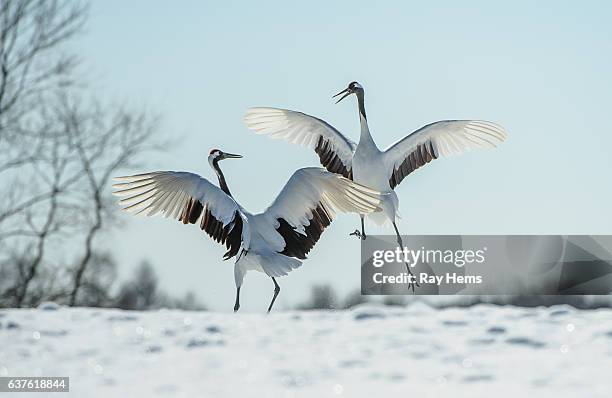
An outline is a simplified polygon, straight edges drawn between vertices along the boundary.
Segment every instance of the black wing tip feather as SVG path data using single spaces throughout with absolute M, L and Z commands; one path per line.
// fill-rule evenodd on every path
M 200 228 L 206 232 L 212 239 L 219 243 L 224 244 L 228 250 L 224 255 L 222 259 L 227 260 L 237 255 L 242 243 L 242 235 L 243 223 L 242 218 L 238 211 L 235 211 L 233 220 L 223 227 L 223 223 L 213 216 L 209 208 L 204 206 L 200 201 L 190 198 L 183 211 L 180 216 L 179 220 L 185 224 L 195 224 L 201 216 L 200 224 Z
M 407 176 L 419 168 L 433 160 L 438 158 L 432 141 L 429 140 L 419 145 L 410 153 L 406 157 L 402 163 L 398 167 L 394 169 L 389 180 L 390 187 L 393 189 Z
M 280 254 L 304 260 L 307 255 L 317 242 L 325 229 L 331 222 L 331 217 L 320 203 L 312 212 L 312 218 L 308 226 L 304 227 L 305 235 L 300 233 L 283 218 L 278 218 L 279 226 L 277 230 L 285 241 L 285 248 Z
M 193 224 L 197 221 L 201 214 L 203 210 L 203 206 L 201 202 L 192 198 L 190 198 L 181 215 L 179 219 L 183 224 Z
M 324 139 L 323 135 L 318 137 L 317 143 L 315 147 L 315 151 L 319 157 L 321 163 L 328 171 L 339 174 L 343 175 L 343 176 L 352 180 L 352 170 L 344 165 L 340 159 L 335 152 L 329 141 L 329 140 Z

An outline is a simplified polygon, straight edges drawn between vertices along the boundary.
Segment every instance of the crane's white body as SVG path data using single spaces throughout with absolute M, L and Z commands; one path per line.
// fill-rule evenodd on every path
M 399 200 L 397 195 L 390 185 L 387 176 L 387 170 L 384 164 L 384 152 L 380 151 L 371 136 L 367 122 L 364 117 L 360 116 L 360 124 L 361 126 L 360 139 L 354 151 L 352 160 L 353 180 L 363 185 L 367 186 L 384 193 L 383 201 L 380 206 L 383 210 L 375 214 L 366 214 L 365 218 L 378 225 L 383 225 L 396 220 L 399 215 Z
M 286 275 L 292 270 L 298 268 L 302 264 L 301 260 L 281 254 L 285 246 L 285 241 L 275 228 L 275 221 L 266 212 L 254 215 L 242 209 L 243 214 L 247 220 L 249 227 L 248 245 L 243 242 L 241 249 L 248 251 L 248 255 L 240 255 L 235 262 L 234 269 L 235 282 L 237 287 L 242 285 L 245 276 L 248 271 L 258 271 L 272 277 L 278 277 Z

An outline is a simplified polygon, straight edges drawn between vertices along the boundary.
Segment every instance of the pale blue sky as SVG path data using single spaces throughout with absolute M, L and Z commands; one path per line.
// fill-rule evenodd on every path
M 364 85 L 370 126 L 376 142 L 383 148 L 426 123 L 447 118 L 477 118 L 498 122 L 508 130 L 509 140 L 497 149 L 436 161 L 407 178 L 398 188 L 402 218 L 398 226 L 404 234 L 598 234 L 610 233 L 612 188 L 610 183 L 612 131 L 609 115 L 612 98 L 612 5 L 608 2 L 434 2 L 401 2 L 309 1 L 298 4 L 286 2 L 122 1 L 94 1 L 86 33 L 76 42 L 88 74 L 95 79 L 92 85 L 104 97 L 119 99 L 157 111 L 163 116 L 162 130 L 176 143 L 168 152 L 150 157 L 146 169 L 191 170 L 211 179 L 213 175 L 205 159 L 210 148 L 216 147 L 245 155 L 244 159 L 222 163 L 234 196 L 252 212 L 266 208 L 295 169 L 318 164 L 316 154 L 299 147 L 257 136 L 245 128 L 241 120 L 248 106 L 274 106 L 300 110 L 323 118 L 352 138 L 358 140 L 358 120 L 354 97 L 335 106 L 330 97 L 353 79 Z M 104 238 L 104 245 L 114 250 L 125 276 L 145 256 L 157 266 L 164 287 L 177 295 L 190 288 L 213 310 L 231 310 L 234 296 L 233 263 L 221 261 L 223 249 L 194 227 L 188 227 L 163 219 L 128 219 L 125 227 Z M 312 283 L 332 283 L 343 294 L 359 287 L 359 241 L 346 235 L 358 226 L 357 216 L 343 216 L 328 229 L 302 268 L 279 280 L 282 287 L 278 308 L 291 306 L 306 297 Z M 263 311 L 270 299 L 273 283 L 261 274 L 248 273 L 243 290 L 243 310 Z

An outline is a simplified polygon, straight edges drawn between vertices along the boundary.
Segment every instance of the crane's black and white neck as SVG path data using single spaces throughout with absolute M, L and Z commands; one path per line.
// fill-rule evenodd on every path
M 332 97 L 343 95 L 335 102 L 338 103 L 353 93 L 357 97 L 359 118 L 360 122 L 360 145 L 368 147 L 378 150 L 370 133 L 365 108 L 365 100 L 364 89 L 362 85 L 355 81 L 349 83 L 348 87 Z
M 242 158 L 242 156 L 223 152 L 217 149 L 213 149 L 209 152 L 208 161 L 211 167 L 215 172 L 218 178 L 220 188 L 229 196 L 232 197 L 232 195 L 226 182 L 225 177 L 219 165 L 219 161 L 224 159 L 231 158 Z
M 342 95 L 335 103 L 338 103 L 348 96 L 352 94 L 356 95 L 358 99 L 358 106 L 360 117 L 367 121 L 365 109 L 364 98 L 364 89 L 358 82 L 354 81 L 349 83 L 348 87 L 335 95 L 332 98 Z
M 358 99 L 358 107 L 360 116 L 364 121 L 367 120 L 366 111 L 365 112 L 364 90 L 362 86 L 358 83 L 356 82 L 352 82 L 349 86 L 353 91 L 356 95 Z

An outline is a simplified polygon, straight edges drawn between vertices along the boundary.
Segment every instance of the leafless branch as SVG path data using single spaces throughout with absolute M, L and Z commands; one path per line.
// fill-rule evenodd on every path
M 157 149 L 156 119 L 145 112 L 135 111 L 124 105 L 102 105 L 94 99 L 85 98 L 74 85 L 78 57 L 64 52 L 62 47 L 82 29 L 87 13 L 87 5 L 79 0 L 0 0 L 0 184 L 9 188 L 0 191 L 0 250 L 0 262 L 0 275 L 8 269 L 13 285 L 0 280 L 0 306 L 10 298 L 16 306 L 30 305 L 46 297 L 65 299 L 72 305 L 78 304 L 81 288 L 93 292 L 97 291 L 88 279 L 88 267 L 96 261 L 96 237 L 114 222 L 111 209 L 114 205 L 109 196 L 110 179 L 122 168 L 127 168 L 149 151 Z M 70 254 L 61 263 L 74 265 L 65 268 L 64 285 L 58 286 L 55 279 L 44 286 L 54 290 L 46 293 L 40 279 L 51 274 L 51 265 L 65 241 L 70 241 Z

